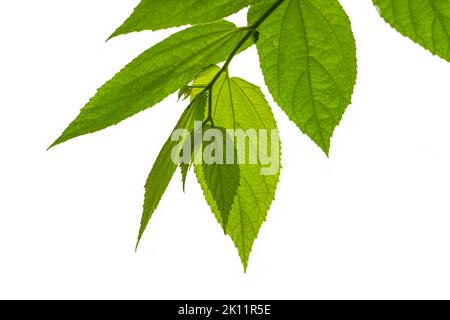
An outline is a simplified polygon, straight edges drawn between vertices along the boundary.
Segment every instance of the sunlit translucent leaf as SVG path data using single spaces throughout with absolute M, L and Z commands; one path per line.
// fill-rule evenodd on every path
M 285 0 L 267 19 L 259 28 L 259 38 L 257 44 L 262 69 L 266 84 L 275 100 L 288 115 L 293 122 L 328 154 L 332 135 L 347 107 L 350 103 L 356 79 L 356 51 L 355 42 L 349 19 L 337 0 Z M 255 22 L 276 0 L 260 0 L 249 10 L 249 22 Z
M 174 149 L 181 141 L 174 141 L 170 138 L 169 138 L 160 152 L 155 162 L 147 180 L 145 187 L 145 195 L 144 206 L 138 238 L 138 244 L 150 220 L 160 201 L 176 170 L 178 163 L 175 163 L 172 158 L 172 153 Z M 204 114 L 204 104 L 194 100 L 182 115 L 174 130 L 177 129 L 184 129 L 188 132 L 193 130 L 195 121 L 202 121 Z
M 408 37 L 425 48 L 448 61 L 450 61 L 450 1 L 446 0 L 373 0 L 383 18 L 393 27 L 402 34 Z
M 235 148 L 232 144 L 233 138 L 228 135 L 225 128 L 217 127 L 206 127 L 205 130 L 209 130 L 213 130 L 219 135 L 210 141 L 213 145 L 217 143 L 216 139 L 220 139 L 221 141 L 217 146 L 214 155 L 217 161 L 213 163 L 207 162 L 207 157 L 203 156 L 202 168 L 206 185 L 220 213 L 223 226 L 225 230 L 228 223 L 230 212 L 238 192 L 238 189 L 240 185 L 240 167 L 237 161 L 237 153 Z M 231 160 L 234 160 L 230 163 L 227 163 L 227 154 L 232 154 Z M 208 142 L 204 142 L 204 146 L 202 150 L 206 151 L 208 147 Z M 207 135 L 207 131 L 205 131 L 205 136 Z
M 225 228 L 226 233 L 231 237 L 239 252 L 244 268 L 247 268 L 249 256 L 254 242 L 258 235 L 261 226 L 265 220 L 269 209 L 274 197 L 279 178 L 280 166 L 280 147 L 279 144 L 273 153 L 275 169 L 272 175 L 261 175 L 261 169 L 266 166 L 259 162 L 255 164 L 240 164 L 240 185 L 230 213 L 228 222 Z M 238 78 L 230 78 L 225 74 L 220 77 L 214 88 L 212 97 L 214 124 L 227 129 L 241 129 L 245 131 L 249 129 L 259 130 L 260 129 L 277 130 L 276 123 L 270 108 L 263 94 L 258 87 Z M 218 206 L 210 192 L 205 181 L 205 176 L 202 165 L 196 165 L 195 171 L 207 201 L 219 222 L 224 226 Z M 219 68 L 210 68 L 197 79 L 196 84 L 206 84 L 217 72 Z M 248 152 L 257 150 L 257 146 L 250 144 Z
M 74 120 L 53 145 L 57 145 L 75 137 L 95 132 L 116 124 L 129 117 L 154 105 L 192 81 L 195 76 L 207 65 L 225 60 L 236 45 L 242 39 L 244 32 L 235 27 L 232 23 L 221 21 L 212 24 L 193 27 L 175 34 L 145 52 L 128 65 L 105 84 L 81 111 L 78 117 Z

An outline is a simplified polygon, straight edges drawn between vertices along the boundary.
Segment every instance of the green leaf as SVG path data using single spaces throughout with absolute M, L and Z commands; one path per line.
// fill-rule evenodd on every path
M 173 141 L 170 136 L 159 154 L 153 166 L 146 183 L 145 188 L 145 195 L 144 206 L 138 238 L 137 246 L 138 245 L 147 226 L 162 197 L 170 182 L 179 164 L 175 163 L 172 158 L 172 154 L 177 145 L 182 144 L 186 136 L 183 136 L 180 141 Z M 193 130 L 195 121 L 201 121 L 204 116 L 204 104 L 197 102 L 203 98 L 200 98 L 192 102 L 182 115 L 174 130 L 183 129 L 189 132 Z
M 245 33 L 233 24 L 225 21 L 221 21 L 206 25 L 193 27 L 175 34 L 145 52 L 128 65 L 105 84 L 81 111 L 79 115 L 55 142 L 52 146 L 62 143 L 70 139 L 86 134 L 95 132 L 116 124 L 133 115 L 158 103 L 190 82 L 207 65 L 225 60 L 233 49 L 240 41 Z
M 186 188 L 186 185 L 187 175 L 189 171 L 191 165 L 182 163 L 180 165 L 180 169 L 182 177 L 183 192 L 185 192 Z
M 351 102 L 351 98 L 356 79 L 356 46 L 349 19 L 337 0 L 286 0 L 274 11 L 258 29 L 260 34 L 257 44 L 261 66 L 267 86 L 275 100 L 288 115 L 293 122 L 318 145 L 328 154 L 332 135 L 347 107 Z M 264 0 L 256 3 L 249 11 L 249 20 L 252 24 L 277 0 Z
M 182 150 L 180 150 L 180 157 L 182 158 L 182 162 L 180 163 L 180 167 L 182 178 L 183 191 L 185 191 L 185 187 L 186 183 L 187 175 L 194 161 L 196 155 L 199 151 L 202 143 L 201 139 L 195 139 L 197 136 L 202 134 L 202 127 L 198 128 L 194 127 L 190 132 L 190 138 L 185 140 L 183 144 Z M 202 123 L 203 118 L 208 97 L 207 93 L 199 94 L 191 98 L 191 103 L 195 103 L 202 113 L 196 120 Z M 188 159 L 185 158 L 188 157 L 184 154 L 185 150 L 189 152 Z M 192 86 L 189 93 L 192 94 Z
M 133 13 L 113 34 L 110 38 L 123 34 L 145 30 L 158 30 L 173 27 L 177 27 L 189 24 L 197 24 L 215 21 L 228 16 L 238 11 L 254 2 L 254 0 L 142 0 Z
M 202 168 L 206 185 L 220 213 L 223 226 L 225 231 L 228 223 L 230 213 L 240 185 L 240 168 L 237 159 L 237 153 L 233 143 L 233 138 L 228 135 L 225 128 L 217 127 L 205 127 L 205 135 L 208 136 L 208 131 L 215 134 L 209 137 L 213 141 L 209 144 L 205 142 L 202 149 L 206 154 L 209 147 L 213 144 L 214 153 L 213 157 L 203 156 Z M 232 162 L 227 164 L 227 155 L 232 154 Z
M 270 144 L 269 148 L 273 151 L 274 169 L 271 175 L 262 175 L 262 169 L 270 166 L 259 161 L 255 164 L 240 164 L 240 184 L 226 225 L 224 224 L 218 205 L 211 193 L 205 180 L 205 174 L 201 165 L 196 165 L 194 168 L 199 182 L 203 190 L 206 199 L 218 221 L 225 229 L 226 233 L 231 237 L 238 250 L 245 269 L 247 268 L 249 256 L 254 242 L 258 235 L 261 226 L 265 220 L 267 213 L 274 198 L 279 179 L 280 167 L 280 144 Z M 245 131 L 249 129 L 259 130 L 264 129 L 277 131 L 276 123 L 270 108 L 261 90 L 256 86 L 238 78 L 229 78 L 227 74 L 223 74 L 219 79 L 214 87 L 212 96 L 214 121 L 215 125 L 228 129 L 241 129 Z M 217 73 L 218 67 L 208 69 L 194 83 L 201 85 L 209 82 L 212 77 Z M 245 156 L 248 158 L 250 151 L 258 150 L 258 146 L 251 143 Z
M 445 60 L 450 61 L 450 1 L 446 0 L 372 0 L 379 11 L 384 20 L 404 36 L 408 37 L 434 54 L 439 56 Z

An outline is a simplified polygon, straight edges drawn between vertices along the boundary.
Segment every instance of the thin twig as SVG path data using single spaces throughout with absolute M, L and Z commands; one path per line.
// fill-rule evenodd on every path
M 255 23 L 251 25 L 246 27 L 242 27 L 241 30 L 249 30 L 240 41 L 232 51 L 222 67 L 210 82 L 198 95 L 199 96 L 208 92 L 212 93 L 213 86 L 218 80 L 223 73 L 227 70 L 233 59 L 239 51 L 267 18 L 285 1 L 283 0 L 278 0 L 275 4 L 268 9 Z M 214 127 L 212 116 L 212 106 L 210 106 L 210 110 L 208 116 L 208 117 L 204 123 L 205 125 L 209 120 Z M 212 104 L 211 96 L 207 99 L 210 101 L 210 105 Z M 188 108 L 192 106 L 192 102 L 188 107 Z

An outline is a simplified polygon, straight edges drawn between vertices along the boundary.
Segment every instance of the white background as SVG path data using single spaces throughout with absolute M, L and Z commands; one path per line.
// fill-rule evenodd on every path
M 388 27 L 380 18 L 369 0 L 341 1 L 352 20 L 358 47 L 359 75 L 353 101 L 333 139 L 330 160 L 292 124 L 268 96 L 279 124 L 283 143 L 283 170 L 276 198 L 251 255 L 248 271 L 245 275 L 231 239 L 225 237 L 206 205 L 194 176 L 190 175 L 186 194 L 182 193 L 180 179 L 173 180 L 149 226 L 137 254 L 134 249 L 140 218 L 146 177 L 156 156 L 183 108 L 174 95 L 160 104 L 114 127 L 95 134 L 79 138 L 47 152 L 46 148 L 70 122 L 99 86 L 139 53 L 171 34 L 174 30 L 127 35 L 105 43 L 105 39 L 130 13 L 138 1 L 84 0 L 0 1 L 0 298 L 208 298 L 261 299 L 296 298 L 450 298 L 450 168 L 450 95 L 450 64 L 432 55 Z M 264 86 L 255 48 L 236 58 L 231 67 L 233 74 Z M 245 23 L 245 14 L 233 17 L 233 21 Z

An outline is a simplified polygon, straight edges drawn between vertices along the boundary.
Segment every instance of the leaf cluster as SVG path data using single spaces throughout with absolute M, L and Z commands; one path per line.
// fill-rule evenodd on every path
M 277 170 L 271 175 L 262 175 L 265 163 L 239 163 L 237 158 L 249 156 L 249 150 L 261 148 L 251 141 L 248 150 L 232 150 L 237 156 L 232 163 L 196 163 L 195 158 L 198 153 L 209 148 L 207 142 L 194 143 L 190 137 L 196 135 L 196 123 L 201 122 L 200 130 L 217 129 L 222 145 L 235 138 L 229 136 L 229 130 L 277 130 L 277 124 L 261 89 L 243 79 L 232 77 L 227 70 L 234 57 L 256 43 L 261 67 L 267 87 L 276 102 L 299 128 L 304 133 L 328 155 L 333 133 L 350 103 L 357 76 L 356 44 L 349 19 L 338 0 L 142 0 L 131 15 L 109 38 L 145 30 L 154 30 L 191 25 L 142 53 L 102 86 L 52 146 L 58 145 L 71 139 L 107 128 L 155 105 L 178 90 L 178 100 L 190 100 L 173 131 L 182 130 L 191 134 L 180 135 L 178 143 L 169 137 L 158 156 L 145 184 L 145 196 L 138 243 L 178 167 L 181 171 L 184 187 L 189 170 L 193 168 L 206 200 L 225 233 L 231 237 L 246 269 L 254 241 L 273 201 L 279 179 L 281 147 L 273 142 L 268 146 L 275 158 Z M 450 61 L 450 0 L 373 0 L 380 14 L 392 27 L 438 56 Z M 248 27 L 239 27 L 223 19 L 249 6 Z M 190 156 L 182 163 L 172 162 L 174 151 L 179 146 L 190 151 Z

